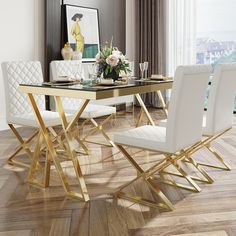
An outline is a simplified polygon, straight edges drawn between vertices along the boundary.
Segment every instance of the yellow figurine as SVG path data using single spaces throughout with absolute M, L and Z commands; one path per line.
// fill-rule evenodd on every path
M 84 37 L 81 32 L 80 24 L 81 18 L 84 16 L 81 14 L 76 13 L 71 19 L 76 22 L 72 25 L 71 32 L 71 33 L 74 38 L 76 42 L 76 47 L 75 51 L 79 52 L 80 54 L 81 52 L 81 58 L 83 53 L 84 47 Z

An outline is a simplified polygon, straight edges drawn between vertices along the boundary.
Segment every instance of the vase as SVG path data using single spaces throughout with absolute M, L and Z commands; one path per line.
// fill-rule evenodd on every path
M 119 72 L 118 74 L 115 70 L 113 70 L 107 74 L 104 73 L 103 75 L 104 79 L 113 79 L 113 81 L 114 81 L 118 80 L 119 76 Z
M 61 52 L 62 56 L 64 60 L 71 60 L 73 55 L 73 50 L 70 45 L 69 43 L 66 43 L 62 49 Z

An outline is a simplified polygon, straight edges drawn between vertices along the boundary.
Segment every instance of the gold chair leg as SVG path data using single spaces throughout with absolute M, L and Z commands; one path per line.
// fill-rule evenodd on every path
M 104 124 L 106 124 L 112 117 L 113 119 L 114 114 L 112 114 L 106 118 L 100 125 L 94 120 L 96 119 L 91 118 L 90 121 L 94 127 L 88 132 L 82 140 L 83 142 L 92 143 L 104 146 L 112 147 L 116 147 L 116 145 L 114 143 L 106 133 L 103 128 Z M 88 140 L 87 138 L 96 132 L 100 132 L 103 136 L 105 139 L 109 144 L 102 143 L 93 141 L 92 140 Z
M 169 210 L 173 210 L 174 208 L 173 204 L 169 201 L 169 200 L 163 193 L 160 189 L 159 187 L 158 187 L 153 184 L 150 176 L 148 177 L 145 176 L 146 172 L 140 167 L 130 155 L 121 145 L 117 145 L 117 146 L 124 156 L 131 164 L 136 170 L 139 174 L 139 176 L 133 180 L 137 180 L 139 178 L 143 178 L 143 180 L 147 183 L 149 187 L 155 195 L 159 197 L 163 203 L 159 203 L 144 199 L 140 196 L 131 196 L 126 194 L 122 191 L 121 190 L 128 186 L 128 185 L 133 183 L 135 181 L 131 181 L 130 183 L 123 186 L 122 187 L 117 193 L 117 196 L 120 197 L 133 201 L 137 203 L 143 204 L 154 207 L 161 208 L 159 207 L 164 208 Z
M 213 178 L 200 166 L 198 162 L 197 162 L 189 155 L 187 155 L 186 158 L 201 174 L 206 180 L 206 182 L 211 184 L 212 183 L 214 182 Z
M 231 169 L 231 168 L 218 153 L 211 148 L 210 144 L 204 146 L 214 155 L 214 156 L 219 162 L 223 164 L 224 167 L 213 165 L 208 165 L 203 163 L 199 163 L 199 165 L 203 165 L 214 168 L 225 170 L 230 171 Z
M 212 141 L 216 140 L 218 138 L 230 130 L 232 128 L 229 128 L 214 136 L 210 136 L 208 137 L 204 140 L 198 145 L 190 151 L 190 154 L 192 154 L 199 150 L 203 147 L 206 147 L 214 156 L 223 166 L 213 165 L 207 163 L 201 162 L 197 162 L 198 165 L 203 166 L 204 166 L 217 169 L 230 171 L 231 169 L 231 168 L 217 152 L 212 149 L 210 145 Z M 185 162 L 189 162 L 189 160 L 185 160 Z
M 19 152 L 23 150 L 24 150 L 31 160 L 33 156 L 33 155 L 28 145 L 38 134 L 38 130 L 36 131 L 25 141 L 23 139 L 19 133 L 14 126 L 15 125 L 9 124 L 8 125 L 16 137 L 17 139 L 20 143 L 20 145 L 15 151 L 8 159 L 8 164 L 13 165 L 20 166 L 18 167 L 30 168 L 30 164 L 25 164 L 25 163 L 14 160 L 14 159 Z
M 166 156 L 169 161 L 170 161 L 172 165 L 188 182 L 191 186 L 189 186 L 182 184 L 176 183 L 175 181 L 169 180 L 164 180 L 163 183 L 167 183 L 166 184 L 181 188 L 191 191 L 196 192 L 200 192 L 201 190 L 201 189 L 194 181 L 189 174 L 186 173 L 183 169 L 177 162 L 177 160 L 173 159 L 169 156 Z M 165 174 L 164 170 L 162 173 Z M 177 157 L 178 159 L 178 156 Z

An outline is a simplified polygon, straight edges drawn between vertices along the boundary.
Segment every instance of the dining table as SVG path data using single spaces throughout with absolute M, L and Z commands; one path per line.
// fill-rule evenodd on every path
M 148 122 L 152 125 L 156 125 L 152 118 L 140 95 L 141 94 L 152 92 L 156 92 L 162 105 L 163 110 L 167 115 L 167 108 L 164 100 L 161 91 L 171 89 L 173 84 L 173 79 L 159 80 L 153 80 L 149 79 L 143 80 L 132 79 L 125 83 L 116 83 L 112 85 L 85 83 L 67 83 L 63 84 L 55 83 L 47 83 L 19 84 L 19 90 L 27 95 L 31 104 L 37 121 L 39 125 L 40 134 L 35 148 L 32 162 L 29 173 L 31 183 L 33 184 L 37 182 L 35 173 L 37 169 L 39 158 L 40 146 L 44 142 L 48 153 L 46 163 L 53 163 L 60 179 L 63 187 L 68 196 L 87 202 L 90 198 L 87 188 L 85 179 L 81 169 L 80 161 L 74 144 L 75 142 L 75 137 L 71 132 L 73 128 L 77 123 L 81 115 L 91 100 L 97 100 L 128 95 L 134 95 L 141 107 L 142 113 L 146 115 Z M 74 191 L 63 169 L 62 164 L 50 133 L 43 120 L 34 95 L 41 95 L 54 97 L 58 112 L 60 117 L 62 128 L 61 134 L 63 134 L 68 158 L 72 163 L 80 189 Z M 61 97 L 67 97 L 81 99 L 81 103 L 77 111 L 70 120 L 67 119 L 62 102 Z M 50 165 L 45 166 L 45 176 L 47 176 L 46 182 L 49 183 L 50 169 Z

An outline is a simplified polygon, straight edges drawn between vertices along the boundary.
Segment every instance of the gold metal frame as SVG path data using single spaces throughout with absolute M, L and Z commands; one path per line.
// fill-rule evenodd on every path
M 138 174 L 136 178 L 121 187 L 116 193 L 117 196 L 123 198 L 128 199 L 132 201 L 150 206 L 159 208 L 159 207 L 168 209 L 173 211 L 174 207 L 172 204 L 167 198 L 161 191 L 159 187 L 154 185 L 152 182 L 153 179 L 156 179 L 155 175 L 157 171 L 161 174 L 166 174 L 173 175 L 178 177 L 185 178 L 190 185 L 179 184 L 173 180 L 166 180 L 162 181 L 163 183 L 195 192 L 200 192 L 201 190 L 199 186 L 193 181 L 196 180 L 206 182 L 213 182 L 210 176 L 206 173 L 204 169 L 198 166 L 193 160 L 193 164 L 192 159 L 189 155 L 192 149 L 199 145 L 199 143 L 197 143 L 190 147 L 185 150 L 182 150 L 178 153 L 171 153 L 157 152 L 158 155 L 164 155 L 164 159 L 147 170 L 143 170 L 138 164 L 131 156 L 121 144 L 117 144 L 117 146 L 124 156 L 131 164 L 136 170 Z M 133 183 L 140 178 L 142 178 L 148 185 L 151 190 L 161 199 L 163 203 L 159 203 L 144 199 L 140 196 L 132 196 L 125 194 L 122 190 Z M 202 180 L 198 177 L 191 176 L 185 172 L 183 168 L 177 162 L 186 158 L 188 158 L 194 166 L 198 169 L 205 179 Z M 175 168 L 177 172 L 171 173 L 164 170 L 171 165 Z
M 82 142 L 84 142 L 96 144 L 104 146 L 113 147 L 111 146 L 116 147 L 116 146 L 113 141 L 112 141 L 108 135 L 104 130 L 103 126 L 112 119 L 115 115 L 116 114 L 111 114 L 104 120 L 99 124 L 93 118 L 87 119 L 83 123 L 83 127 L 86 123 L 90 122 L 94 127 L 90 129 L 88 133 L 82 138 Z M 91 140 L 88 140 L 88 137 L 97 132 L 100 132 L 103 136 L 107 142 L 107 144 L 105 143 L 96 142 Z
M 143 119 L 143 115 L 145 114 L 148 120 L 148 123 L 152 124 L 150 125 L 155 125 L 155 124 L 146 108 L 146 107 L 140 95 L 138 94 L 135 95 L 141 107 L 137 122 L 136 123 L 136 127 L 138 127 L 140 126 Z M 162 106 L 162 108 L 166 116 L 168 115 L 168 111 L 167 106 L 162 95 L 161 91 L 159 89 L 157 92 L 156 90 L 157 95 L 159 98 L 160 102 Z
M 68 156 L 72 159 L 73 165 L 75 171 L 81 188 L 81 193 L 72 191 L 68 180 L 63 171 L 59 158 L 49 134 L 49 132 L 45 125 L 41 115 L 34 98 L 32 94 L 29 93 L 28 96 L 32 105 L 34 112 L 39 123 L 40 124 L 42 137 L 43 137 L 48 149 L 47 162 L 51 159 L 54 164 L 58 174 L 60 178 L 65 191 L 71 197 L 82 200 L 87 201 L 89 200 L 89 196 L 82 172 L 80 166 L 78 158 L 77 160 L 76 152 L 70 147 L 73 146 L 73 137 L 70 132 L 70 130 L 77 121 L 77 120 L 82 113 L 89 101 L 88 99 L 84 102 L 72 121 L 69 123 L 67 123 L 66 117 L 63 109 L 60 97 L 55 97 L 56 102 L 60 116 L 62 122 L 63 132 L 65 136 L 66 143 Z M 47 165 L 46 172 L 47 174 L 45 180 L 46 186 L 49 181 L 49 162 Z M 35 171 L 35 161 L 37 163 L 38 153 L 36 148 L 32 170 Z M 33 175 L 34 174 L 30 173 L 29 178 L 32 184 L 35 184 L 35 181 L 33 181 Z
M 231 169 L 231 168 L 224 160 L 216 151 L 212 149 L 211 145 L 211 141 L 212 142 L 230 130 L 232 128 L 230 128 L 223 131 L 216 135 L 212 136 L 207 136 L 207 138 L 201 142 L 198 146 L 193 149 L 190 154 L 192 154 L 196 152 L 202 148 L 204 147 L 208 149 L 207 150 L 211 152 L 217 161 L 223 165 L 221 166 L 217 165 L 213 165 L 206 163 L 202 162 L 198 162 L 195 160 L 194 159 L 195 163 L 199 166 L 202 166 L 214 168 L 223 170 L 230 171 Z M 188 163 L 191 161 L 188 159 L 187 159 L 183 161 Z
M 27 164 L 13 159 L 18 156 L 15 156 L 23 150 L 24 150 L 31 160 L 33 158 L 33 154 L 29 146 L 28 146 L 34 139 L 38 134 L 39 131 L 37 130 L 26 140 L 25 141 L 14 126 L 13 124 L 8 124 L 8 125 L 14 134 L 17 139 L 20 143 L 20 144 L 16 149 L 14 153 L 8 158 L 8 164 L 13 165 L 20 166 L 18 167 L 30 168 L 30 165 Z

